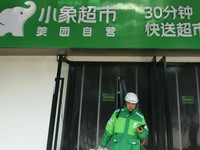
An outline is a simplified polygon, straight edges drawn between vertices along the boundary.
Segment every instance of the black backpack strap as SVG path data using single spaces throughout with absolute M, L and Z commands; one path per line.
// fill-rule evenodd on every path
M 121 111 L 125 104 L 124 102 L 122 106 L 123 107 L 121 107 L 116 116 L 117 120 L 119 116 Z

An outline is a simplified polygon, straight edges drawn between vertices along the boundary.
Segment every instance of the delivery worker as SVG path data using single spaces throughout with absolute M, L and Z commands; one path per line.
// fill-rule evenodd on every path
M 121 109 L 116 110 L 112 115 L 108 122 L 107 123 L 104 134 L 101 141 L 101 145 L 99 146 L 98 150 L 106 150 L 106 145 L 107 145 L 109 141 L 111 141 L 110 146 L 110 150 L 140 150 L 140 139 L 143 139 L 147 137 L 149 132 L 146 123 L 145 119 L 142 113 L 137 109 L 138 99 L 137 95 L 132 92 L 130 92 L 126 94 L 125 98 L 126 106 L 125 106 Z

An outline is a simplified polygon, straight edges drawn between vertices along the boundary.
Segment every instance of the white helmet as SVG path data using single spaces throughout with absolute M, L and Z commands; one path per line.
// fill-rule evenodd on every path
M 128 92 L 125 97 L 125 101 L 132 103 L 137 104 L 139 100 L 138 99 L 137 95 L 136 94 L 132 92 Z

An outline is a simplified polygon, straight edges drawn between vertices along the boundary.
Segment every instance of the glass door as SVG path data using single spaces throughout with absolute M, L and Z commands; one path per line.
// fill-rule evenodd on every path
M 63 131 L 64 113 L 65 112 L 66 98 L 67 91 L 68 77 L 69 65 L 67 61 L 64 56 L 59 56 L 58 63 L 57 77 L 55 79 L 55 87 L 53 97 L 50 120 L 48 137 L 47 146 L 47 150 L 59 150 L 61 146 L 61 142 Z
M 199 77 L 200 69 L 199 64 L 170 64 L 172 65 L 168 65 L 167 74 L 168 81 L 167 83 L 168 87 L 168 91 L 169 101 L 168 101 L 170 108 L 169 114 L 170 116 L 171 131 L 172 147 L 171 149 L 176 150 L 200 150 L 200 101 L 199 94 L 200 96 L 199 85 L 200 85 L 199 81 Z

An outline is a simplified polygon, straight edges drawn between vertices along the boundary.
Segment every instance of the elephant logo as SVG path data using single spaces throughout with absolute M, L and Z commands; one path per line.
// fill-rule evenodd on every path
M 24 36 L 24 25 L 27 20 L 35 13 L 36 9 L 36 4 L 34 2 L 30 1 L 26 1 L 25 4 L 30 7 L 29 8 L 25 8 L 17 6 L 17 7 L 12 8 L 8 8 L 4 10 L 0 13 L 0 36 L 4 36 L 7 33 L 11 33 L 13 36 L 20 37 Z

